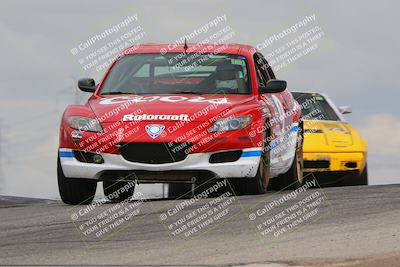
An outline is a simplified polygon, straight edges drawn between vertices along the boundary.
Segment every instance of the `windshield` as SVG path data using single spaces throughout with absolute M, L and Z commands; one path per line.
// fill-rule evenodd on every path
M 181 93 L 196 94 L 251 94 L 247 63 L 245 57 L 237 55 L 205 54 L 168 54 L 163 55 L 159 54 L 138 54 L 125 56 L 118 60 L 112 68 L 105 81 L 100 92 L 101 95 L 112 94 L 175 94 Z
M 308 120 L 325 120 L 340 121 L 340 119 L 334 110 L 323 96 L 315 93 L 295 93 L 294 91 L 293 95 L 294 97 L 302 107 L 302 113 L 303 119 Z

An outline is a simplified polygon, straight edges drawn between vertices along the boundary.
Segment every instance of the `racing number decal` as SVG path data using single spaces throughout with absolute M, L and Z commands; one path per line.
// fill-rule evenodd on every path
M 284 119 L 285 115 L 285 111 L 283 106 L 279 98 L 275 95 L 262 95 L 260 103 L 263 107 L 263 115 L 267 119 L 271 119 L 268 124 L 270 129 L 272 140 L 275 140 L 282 136 L 284 129 L 285 121 Z
M 275 110 L 276 116 L 277 121 L 278 121 L 276 129 L 279 132 L 274 132 L 274 135 L 280 136 L 283 132 L 285 128 L 285 111 L 281 102 L 279 99 L 276 95 L 272 95 L 271 97 L 274 105 L 273 105 Z
M 273 95 L 272 94 L 272 99 L 277 109 L 277 115 L 278 113 L 281 119 L 283 117 L 285 112 L 282 104 L 280 100 L 279 100 L 277 96 Z

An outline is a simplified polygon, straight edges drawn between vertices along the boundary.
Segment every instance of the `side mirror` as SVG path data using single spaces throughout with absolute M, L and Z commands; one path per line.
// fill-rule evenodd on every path
M 278 93 L 282 92 L 286 89 L 287 85 L 287 82 L 283 80 L 280 80 L 272 79 L 267 82 L 266 86 L 261 86 L 259 87 L 259 91 L 261 94 L 270 93 Z
M 83 78 L 78 81 L 78 85 L 79 89 L 85 92 L 94 93 L 97 87 L 95 83 L 95 80 L 91 78 Z
M 348 114 L 352 113 L 352 107 L 350 106 L 340 106 L 339 109 L 340 113 L 343 114 Z

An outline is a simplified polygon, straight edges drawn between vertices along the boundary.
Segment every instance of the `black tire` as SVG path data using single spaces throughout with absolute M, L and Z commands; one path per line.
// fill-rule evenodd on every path
M 168 186 L 168 198 L 178 198 L 185 197 L 183 198 L 190 197 L 191 197 L 192 185 L 191 183 L 169 183 Z
M 228 179 L 229 184 L 232 190 L 235 195 L 251 195 L 262 194 L 266 193 L 268 188 L 269 182 L 269 177 L 270 155 L 270 149 L 268 145 L 269 144 L 266 138 L 267 134 L 264 134 L 264 139 L 261 157 L 260 156 L 260 161 L 256 176 L 252 178 L 236 178 Z
M 353 174 L 346 176 L 344 180 L 343 181 L 343 185 L 348 186 L 369 185 L 368 184 L 368 171 L 367 164 L 366 164 L 361 174 Z
M 289 170 L 285 173 L 271 180 L 271 184 L 274 190 L 293 190 L 298 188 L 302 185 L 303 181 L 303 134 L 302 127 L 300 127 L 300 131 L 298 133 L 296 144 L 296 149 L 294 158 L 291 166 Z
M 229 179 L 229 183 L 231 187 L 234 194 L 238 196 L 239 195 L 252 195 L 263 194 L 267 192 L 267 190 L 268 184 L 265 185 L 262 181 L 262 177 L 259 169 L 256 176 L 252 178 L 237 178 Z
M 96 180 L 76 178 L 68 178 L 64 175 L 60 161 L 59 155 L 57 161 L 57 169 L 58 183 L 59 193 L 63 202 L 70 205 L 86 205 L 91 203 L 94 197 L 96 190 L 97 186 L 97 182 Z
M 107 199 L 113 202 L 120 202 L 125 200 L 131 198 L 134 193 L 135 186 L 135 182 L 133 181 L 103 181 L 103 192 Z

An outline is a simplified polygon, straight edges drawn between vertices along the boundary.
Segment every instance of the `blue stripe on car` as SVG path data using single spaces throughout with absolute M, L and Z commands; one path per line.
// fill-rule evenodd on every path
M 290 132 L 297 132 L 299 128 L 299 126 L 295 126 L 291 128 Z
M 73 158 L 74 156 L 73 152 L 71 151 L 60 151 L 59 153 L 60 157 L 67 158 Z
M 299 126 L 293 126 L 291 129 L 276 140 L 272 141 L 270 144 L 270 150 L 272 150 L 278 146 L 282 143 L 284 142 L 282 141 L 287 141 L 292 134 L 295 133 L 299 130 Z
M 261 151 L 243 151 L 241 157 L 257 157 L 261 156 Z

